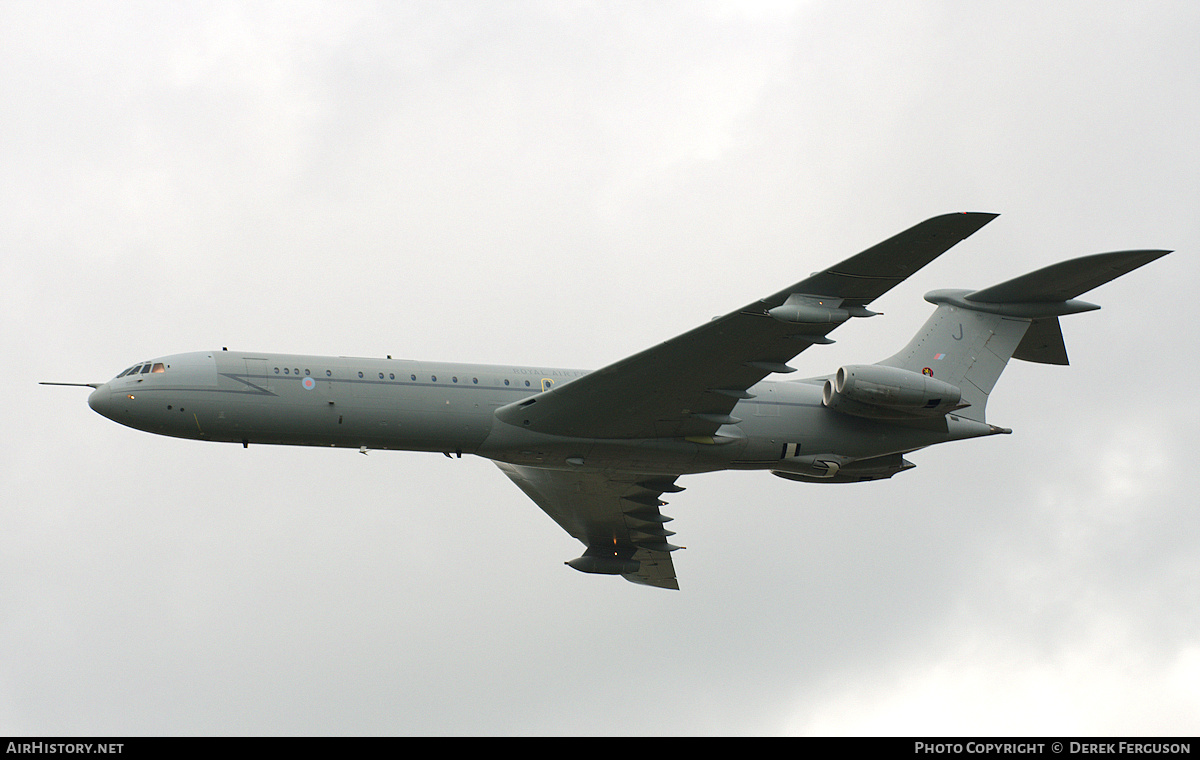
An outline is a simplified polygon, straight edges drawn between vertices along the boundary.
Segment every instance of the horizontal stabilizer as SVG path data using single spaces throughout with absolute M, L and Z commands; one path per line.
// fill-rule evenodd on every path
M 967 301 L 985 303 L 1050 303 L 1067 301 L 1170 253 L 1164 250 L 1136 250 L 1096 254 L 1054 264 L 997 285 L 965 295 Z
M 1048 364 L 1067 365 L 1068 359 L 1059 321 L 1060 316 L 1095 310 L 1101 307 L 1078 299 L 1080 295 L 1170 253 L 1164 250 L 1136 250 L 1096 254 L 1061 262 L 981 290 L 942 289 L 928 292 L 925 299 L 939 306 L 923 328 L 902 351 L 878 364 L 920 374 L 952 385 L 961 391 L 961 401 L 969 406 L 954 411 L 957 417 L 984 422 L 987 399 L 1010 358 Z

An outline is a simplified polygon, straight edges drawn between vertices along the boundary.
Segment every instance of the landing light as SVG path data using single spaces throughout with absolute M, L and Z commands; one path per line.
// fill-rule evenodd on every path
M 133 394 L 127 394 L 127 398 L 131 400 L 132 400 L 135 398 Z

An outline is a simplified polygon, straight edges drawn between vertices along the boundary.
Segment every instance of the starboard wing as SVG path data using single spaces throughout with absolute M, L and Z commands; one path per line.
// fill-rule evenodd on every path
M 832 342 L 825 335 L 852 316 L 871 316 L 864 307 L 992 220 L 996 213 L 961 213 L 934 217 L 838 264 L 763 299 L 632 356 L 496 411 L 499 420 L 546 434 L 600 438 L 711 437 L 721 425 L 738 421 L 729 416 L 738 400 L 749 397 L 746 390 L 773 372 L 791 372 L 786 363 L 812 344 Z

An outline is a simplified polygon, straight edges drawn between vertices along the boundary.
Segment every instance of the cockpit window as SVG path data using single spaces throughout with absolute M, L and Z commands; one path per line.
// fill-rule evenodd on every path
M 166 367 L 164 363 L 158 362 L 147 362 L 141 363 L 129 368 L 117 375 L 116 378 L 120 378 L 139 374 L 154 373 L 162 373 L 166 371 Z

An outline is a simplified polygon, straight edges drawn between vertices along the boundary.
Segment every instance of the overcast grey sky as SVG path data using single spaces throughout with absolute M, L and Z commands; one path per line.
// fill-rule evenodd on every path
M 1194 734 L 1200 731 L 1200 538 L 1196 332 L 1200 213 L 1200 7 L 1194 2 L 551 2 L 0 2 L 0 304 L 9 393 L 0 453 L 0 734 Z M 671 501 L 681 592 L 664 592 L 565 568 L 580 548 L 486 460 L 423 454 L 232 446 L 161 438 L 117 426 L 88 410 L 83 389 L 38 387 L 37 380 L 100 381 L 151 355 L 219 348 L 596 368 L 770 293 L 937 213 L 999 211 L 1000 218 L 876 303 L 885 316 L 848 325 L 794 363 L 807 376 L 886 357 L 902 346 L 933 309 L 920 296 L 937 287 L 983 287 L 1068 257 L 1135 247 L 1177 252 L 1087 296 L 1104 310 L 1063 319 L 1071 368 L 1012 362 L 989 402 L 989 419 L 1015 433 L 911 454 L 918 468 L 883 483 L 807 486 L 752 472 L 691 476 Z

